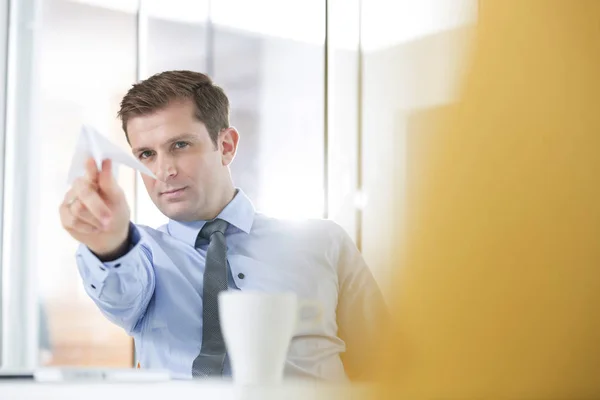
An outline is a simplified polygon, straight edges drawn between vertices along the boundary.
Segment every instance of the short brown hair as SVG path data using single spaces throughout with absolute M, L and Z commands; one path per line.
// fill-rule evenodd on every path
M 216 145 L 218 136 L 221 130 L 229 127 L 229 115 L 230 107 L 228 98 L 222 88 L 214 84 L 209 76 L 198 72 L 183 70 L 173 70 L 159 73 L 133 85 L 121 101 L 120 108 L 118 115 L 122 122 L 122 127 L 129 143 L 127 131 L 127 123 L 130 118 L 150 114 L 165 108 L 172 102 L 182 100 L 192 100 L 195 105 L 195 115 L 198 120 L 204 123 L 212 140 Z

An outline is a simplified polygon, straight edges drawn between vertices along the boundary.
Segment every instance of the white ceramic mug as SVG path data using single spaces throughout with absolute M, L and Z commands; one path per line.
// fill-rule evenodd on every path
M 236 290 L 220 292 L 219 297 L 219 313 L 221 328 L 231 365 L 234 382 L 238 384 L 271 384 L 281 382 L 286 358 L 291 340 L 296 330 L 302 325 L 315 324 L 321 319 L 322 309 L 316 302 L 299 301 L 295 293 L 281 293 L 245 292 Z

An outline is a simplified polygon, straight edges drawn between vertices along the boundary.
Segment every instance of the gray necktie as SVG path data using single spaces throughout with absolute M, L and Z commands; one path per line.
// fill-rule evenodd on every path
M 203 278 L 203 312 L 202 341 L 200 353 L 192 363 L 192 377 L 221 376 L 222 374 L 226 350 L 220 327 L 218 308 L 218 293 L 227 289 L 227 267 L 225 231 L 228 225 L 226 221 L 216 219 L 206 223 L 200 232 L 196 241 L 196 248 L 204 240 L 208 240 L 209 244 L 206 257 L 205 271 Z

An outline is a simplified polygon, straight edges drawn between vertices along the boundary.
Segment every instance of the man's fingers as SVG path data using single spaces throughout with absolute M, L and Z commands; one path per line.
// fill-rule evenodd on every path
M 113 177 L 112 170 L 112 163 L 110 159 L 105 159 L 107 160 L 103 160 L 102 169 L 99 173 L 98 178 L 98 185 L 102 191 L 110 196 L 114 191 L 117 184 Z
M 91 225 L 79 219 L 72 214 L 67 204 L 63 203 L 60 208 L 60 212 L 61 220 L 64 228 L 69 231 L 78 233 L 89 234 L 98 232 L 98 229 Z
M 71 188 L 65 195 L 64 202 L 71 202 L 76 199 L 79 193 L 83 190 L 87 190 L 87 188 L 95 192 L 98 192 L 98 186 L 96 182 L 93 182 L 87 179 L 87 177 L 78 177 L 74 182 Z
M 86 175 L 87 179 L 91 181 L 91 182 L 95 182 L 97 181 L 99 172 L 95 161 L 93 157 L 89 157 L 86 161 L 85 165 Z
M 110 210 L 98 193 L 96 187 L 90 184 L 81 184 L 74 187 L 76 197 L 89 212 L 94 217 L 100 221 L 104 225 L 106 225 L 111 216 Z
M 82 202 L 76 199 L 68 207 L 69 210 L 74 217 L 91 226 L 99 230 L 103 229 L 103 225 L 101 221 L 97 218 L 92 215 Z

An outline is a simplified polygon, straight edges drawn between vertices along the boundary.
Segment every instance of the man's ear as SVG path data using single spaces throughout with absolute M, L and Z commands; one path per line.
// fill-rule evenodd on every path
M 236 154 L 239 140 L 239 134 L 234 127 L 229 127 L 229 128 L 222 130 L 219 136 L 219 149 L 222 155 L 222 162 L 224 166 L 229 165 L 233 160 Z

